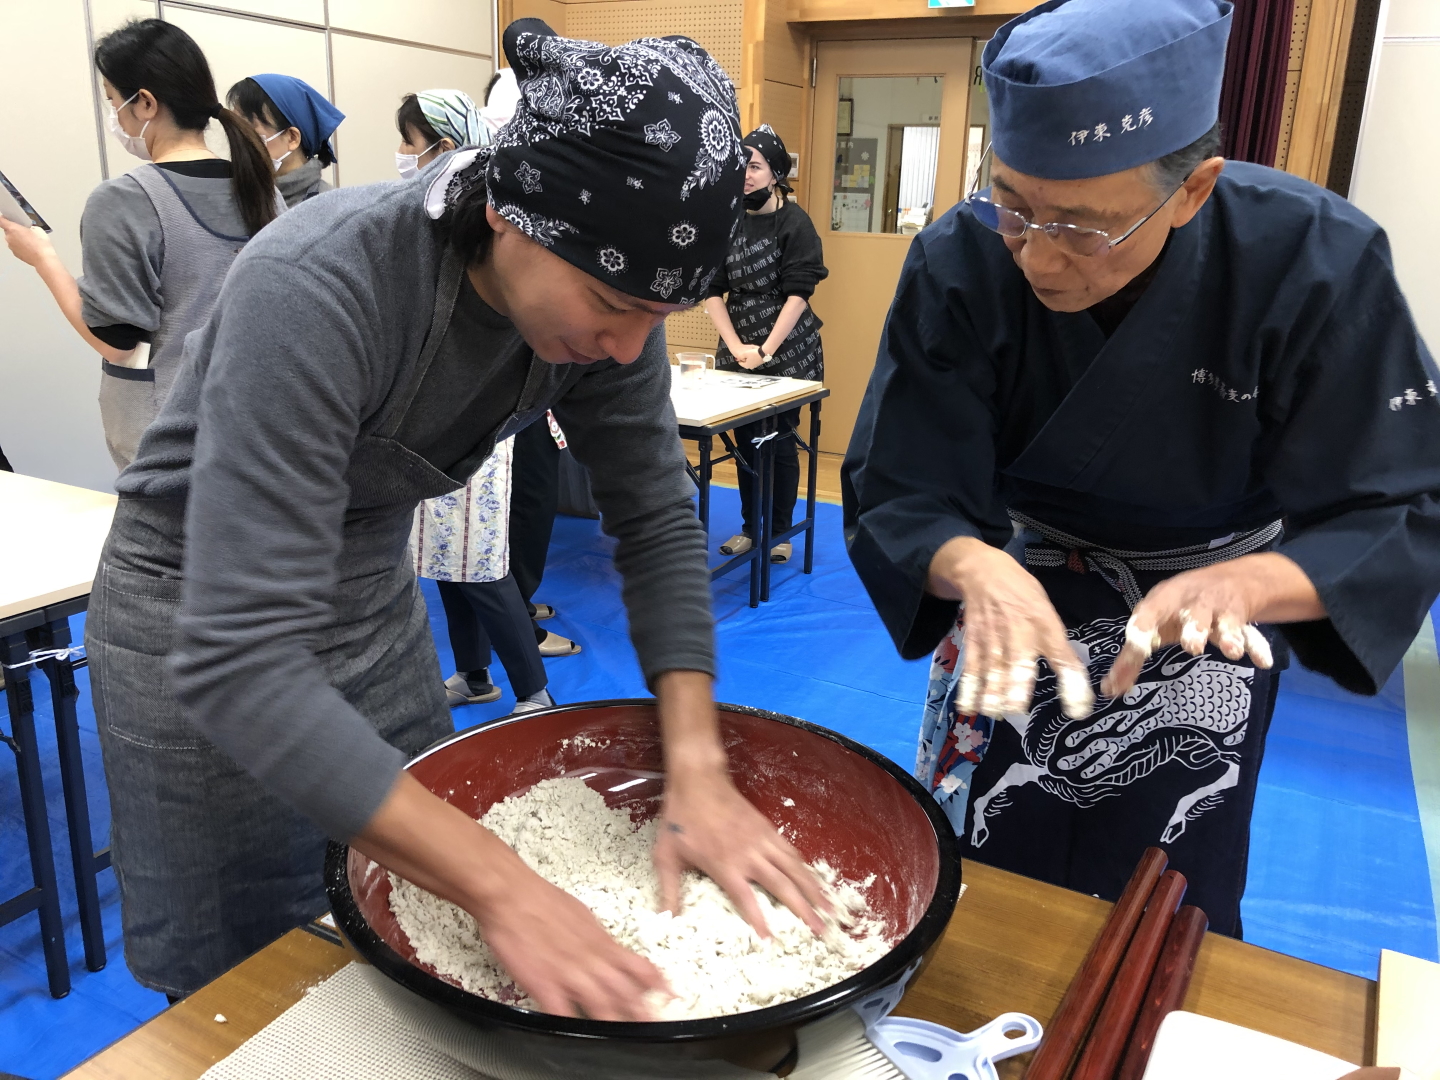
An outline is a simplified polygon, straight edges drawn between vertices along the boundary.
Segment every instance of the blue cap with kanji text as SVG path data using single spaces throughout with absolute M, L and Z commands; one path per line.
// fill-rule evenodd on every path
M 1120 172 L 1158 159 L 1194 143 L 1216 123 L 1233 5 L 1227 0 L 1048 0 L 1001 27 L 983 51 L 982 68 L 990 103 L 993 154 L 1004 164 L 1026 174 L 1047 179 L 1083 179 Z

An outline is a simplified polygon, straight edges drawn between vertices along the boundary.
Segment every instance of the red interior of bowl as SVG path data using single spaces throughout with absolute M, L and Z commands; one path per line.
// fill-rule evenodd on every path
M 860 883 L 875 875 L 866 895 L 896 943 L 915 926 L 932 899 L 940 870 L 934 828 L 907 788 L 874 763 L 828 738 L 769 718 L 722 710 L 721 723 L 732 775 L 739 789 L 789 838 L 808 861 L 826 860 L 845 877 Z M 432 791 L 477 819 L 495 803 L 544 779 L 606 770 L 586 782 L 614 787 L 615 769 L 634 776 L 662 769 L 657 711 L 652 704 L 605 706 L 530 717 L 520 722 L 484 728 L 413 763 L 409 771 Z M 348 869 L 350 888 L 365 919 L 394 952 L 434 975 L 434 969 L 419 962 L 389 908 L 389 877 L 352 849 Z M 627 803 L 637 815 L 656 812 L 656 783 L 641 783 L 606 798 L 614 804 Z

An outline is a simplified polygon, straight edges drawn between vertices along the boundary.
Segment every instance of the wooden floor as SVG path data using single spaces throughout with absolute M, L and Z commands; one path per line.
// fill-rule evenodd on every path
M 837 504 L 841 502 L 840 470 L 844 455 L 822 452 L 818 454 L 817 479 L 817 498 L 821 501 Z M 735 465 L 731 462 L 726 462 L 714 468 L 713 483 L 721 486 L 738 487 Z M 698 449 L 693 441 L 685 441 L 685 446 L 689 460 L 693 466 L 698 464 Z M 804 452 L 800 457 L 801 475 L 800 494 L 803 499 L 808 465 Z M 712 455 L 724 453 L 723 446 L 717 437 Z

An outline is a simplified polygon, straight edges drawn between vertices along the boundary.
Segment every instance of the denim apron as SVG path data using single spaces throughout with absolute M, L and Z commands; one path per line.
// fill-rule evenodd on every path
M 173 995 L 192 992 L 286 931 L 326 910 L 321 873 L 325 838 L 313 824 L 260 784 L 205 737 L 176 700 L 166 666 L 180 600 L 185 500 L 122 496 L 95 580 L 86 632 L 95 709 L 112 807 L 111 854 L 120 888 L 127 965 L 141 984 Z M 473 452 L 454 467 L 460 479 L 439 470 L 398 441 L 402 425 L 412 432 L 426 421 L 415 401 L 445 335 L 464 269 L 449 253 L 443 260 L 430 329 L 415 366 L 401 378 L 359 435 L 346 479 L 350 491 L 331 624 L 315 641 L 314 651 L 336 689 L 395 747 L 412 754 L 453 731 L 428 617 L 407 548 L 416 504 L 460 488 L 501 438 L 544 411 L 525 407 L 551 388 L 551 366 L 533 359 L 519 406 L 498 432 L 485 433 Z

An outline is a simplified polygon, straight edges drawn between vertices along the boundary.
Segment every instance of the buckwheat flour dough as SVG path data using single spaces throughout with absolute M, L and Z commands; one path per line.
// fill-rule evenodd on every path
M 575 777 L 541 781 L 527 792 L 496 804 L 480 819 L 544 878 L 583 901 L 615 940 L 653 961 L 668 979 L 677 997 L 657 1006 L 659 1019 L 676 1020 L 731 1014 L 782 1003 L 833 985 L 875 962 L 890 949 L 881 920 L 871 914 L 859 885 L 842 879 L 827 863 L 814 864 L 849 928 L 834 927 L 822 938 L 815 937 L 795 915 L 760 890 L 756 891 L 773 937 L 764 941 L 745 922 L 716 883 L 699 873 L 685 872 L 682 882 L 682 911 L 677 917 L 658 909 L 659 883 L 650 858 L 658 822 L 634 825 L 627 810 L 607 808 L 603 796 Z M 472 993 L 533 1009 L 535 1004 L 519 990 L 480 937 L 475 920 L 463 910 L 392 874 L 390 907 L 421 960 Z

